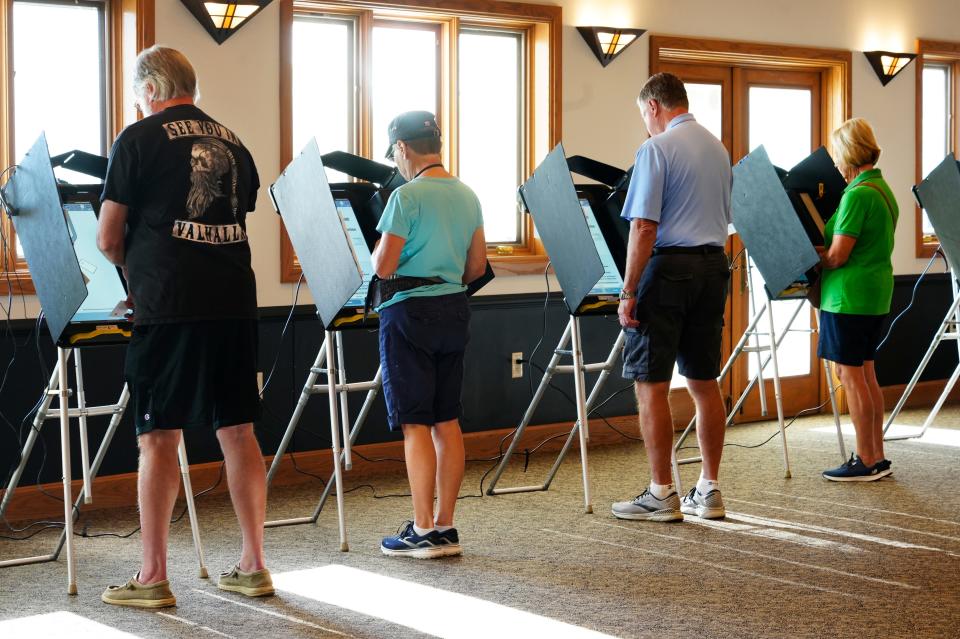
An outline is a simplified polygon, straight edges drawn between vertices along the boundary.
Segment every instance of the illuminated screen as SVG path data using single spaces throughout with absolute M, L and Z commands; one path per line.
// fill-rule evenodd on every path
M 343 221 L 354 253 L 362 273 L 362 284 L 346 304 L 346 308 L 363 308 L 373 271 L 371 255 L 351 203 L 346 199 L 335 199 L 335 205 Z
M 590 204 L 587 199 L 581 198 L 579 201 L 588 224 L 589 229 L 604 268 L 604 274 L 591 291 L 591 295 L 618 295 L 623 286 L 623 280 L 607 244 L 598 225 Z
M 118 306 L 127 296 L 117 269 L 99 250 L 96 243 L 97 219 L 91 205 L 85 202 L 64 204 L 64 208 L 70 223 L 74 249 L 89 293 L 72 319 L 77 322 L 115 320 L 122 319 L 124 312 L 114 313 Z

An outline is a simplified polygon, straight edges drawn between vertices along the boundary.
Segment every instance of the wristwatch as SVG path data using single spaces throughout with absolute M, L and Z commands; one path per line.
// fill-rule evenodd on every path
M 636 294 L 633 290 L 622 289 L 619 294 L 619 300 L 636 299 Z

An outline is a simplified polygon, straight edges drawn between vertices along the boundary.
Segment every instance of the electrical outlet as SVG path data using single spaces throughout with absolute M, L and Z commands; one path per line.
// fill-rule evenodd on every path
M 521 378 L 523 375 L 523 365 L 521 360 L 523 359 L 523 352 L 513 352 L 511 358 L 511 362 L 512 378 Z
M 264 380 L 264 376 L 262 371 L 258 371 L 257 374 L 257 382 L 259 390 L 262 392 L 263 388 Z

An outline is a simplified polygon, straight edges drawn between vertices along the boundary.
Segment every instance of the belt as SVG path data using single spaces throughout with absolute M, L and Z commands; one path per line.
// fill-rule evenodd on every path
M 701 255 L 722 253 L 726 250 L 721 246 L 705 245 L 699 246 L 680 246 L 660 247 L 654 248 L 652 256 L 663 255 L 672 255 L 676 254 L 695 255 Z

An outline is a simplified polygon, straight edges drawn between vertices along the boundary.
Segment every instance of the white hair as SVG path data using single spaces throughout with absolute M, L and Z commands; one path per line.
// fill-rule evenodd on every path
M 195 70 L 184 54 L 175 49 L 158 45 L 154 45 L 140 52 L 136 59 L 133 84 L 134 93 L 140 98 L 145 97 L 147 84 L 153 87 L 152 100 L 158 102 L 184 97 L 200 98 Z

